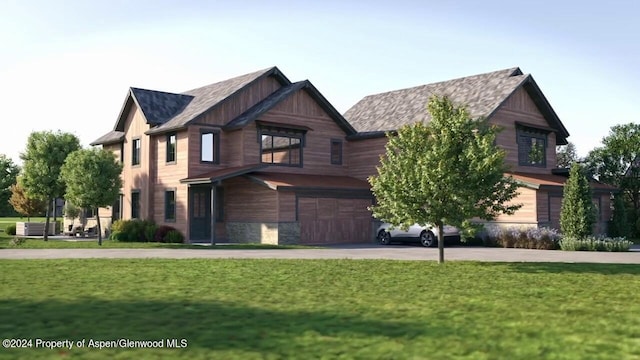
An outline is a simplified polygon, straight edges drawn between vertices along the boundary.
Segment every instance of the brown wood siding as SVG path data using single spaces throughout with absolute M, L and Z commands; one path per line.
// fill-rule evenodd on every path
M 320 198 L 299 197 L 298 202 L 298 218 L 300 222 L 300 244 L 359 243 L 366 243 L 371 241 L 371 214 L 367 208 L 372 203 L 369 199 Z
M 278 220 L 281 222 L 291 222 L 296 221 L 296 197 L 293 192 L 289 192 L 277 191 L 278 205 Z
M 303 148 L 303 167 L 281 166 L 271 166 L 268 171 L 316 174 L 343 176 L 347 174 L 346 159 L 348 155 L 344 132 L 335 122 L 304 90 L 299 90 L 267 113 L 261 116 L 259 120 L 297 126 L 305 126 L 311 129 L 306 133 L 305 144 Z M 256 123 L 251 123 L 242 130 L 244 164 L 254 164 L 260 162 L 259 146 Z M 331 164 L 330 152 L 332 139 L 343 140 L 343 165 L 338 165 Z
M 553 194 L 549 196 L 550 208 L 550 217 L 551 221 L 550 228 L 560 229 L 560 216 L 562 201 L 562 196 L 558 194 L 559 195 L 553 195 Z
M 151 197 L 149 195 L 151 189 L 149 176 L 150 166 L 150 137 L 144 134 L 149 128 L 141 111 L 133 104 L 124 125 L 125 138 L 124 141 L 124 159 L 122 176 L 123 180 L 122 194 L 124 195 L 122 213 L 124 219 L 131 219 L 131 192 L 134 188 L 140 191 L 140 217 L 144 219 L 149 217 L 151 213 L 150 205 L 149 201 Z M 135 137 L 141 139 L 140 160 L 140 165 L 132 166 L 132 142 Z
M 522 204 L 522 207 L 512 215 L 506 215 L 504 214 L 500 215 L 496 218 L 496 222 L 527 224 L 537 224 L 538 220 L 537 207 L 537 199 L 536 190 L 522 187 L 518 189 L 519 195 L 509 203 L 512 204 Z
M 195 121 L 200 124 L 208 124 L 220 126 L 224 125 L 238 116 L 248 109 L 256 104 L 281 87 L 280 83 L 272 77 L 267 77 L 257 81 L 253 84 L 241 90 L 236 94 L 213 110 L 208 112 Z
M 380 156 L 384 154 L 387 141 L 386 137 L 378 138 L 354 141 L 349 141 L 346 145 L 348 155 L 347 162 L 349 170 L 348 175 L 360 179 L 365 180 L 370 176 L 377 174 L 377 170 L 376 168 L 379 164 Z
M 533 173 L 550 173 L 551 169 L 556 167 L 556 155 L 555 151 L 556 141 L 555 133 L 550 133 L 547 138 L 546 159 L 546 167 L 522 166 L 518 165 L 518 149 L 515 121 L 546 127 L 550 126 L 546 121 L 524 89 L 520 88 L 507 99 L 490 119 L 490 123 L 500 126 L 502 130 L 498 135 L 496 139 L 496 144 L 506 150 L 506 162 L 511 166 L 514 171 Z
M 154 182 L 153 218 L 157 224 L 173 226 L 180 231 L 188 238 L 188 186 L 180 183 L 180 180 L 187 177 L 189 140 L 187 131 L 181 131 L 176 133 L 176 161 L 172 163 L 166 163 L 166 156 L 167 138 L 166 134 L 153 137 L 157 148 L 157 155 L 154 162 L 157 170 L 157 176 Z M 176 218 L 175 222 L 165 222 L 165 191 L 170 189 L 176 191 Z
M 238 177 L 224 181 L 225 203 L 225 222 L 278 222 L 278 199 L 277 192 L 252 182 L 244 178 Z
M 537 221 L 544 224 L 548 226 L 550 221 L 549 214 L 549 196 L 548 192 L 539 190 L 536 191 L 537 211 Z

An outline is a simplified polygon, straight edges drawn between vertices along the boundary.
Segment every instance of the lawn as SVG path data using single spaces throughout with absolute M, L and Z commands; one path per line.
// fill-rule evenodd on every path
M 451 262 L 439 267 L 436 263 L 369 260 L 95 260 L 23 260 L 1 261 L 3 285 L 0 289 L 0 333 L 3 338 L 46 339 L 85 341 L 85 348 L 61 349 L 0 349 L 0 358 L 85 358 L 90 359 L 133 358 L 237 359 L 317 358 L 406 359 L 640 359 L 640 269 L 637 265 Z M 185 339 L 187 348 L 179 349 L 105 349 L 87 348 L 89 340 L 119 340 Z

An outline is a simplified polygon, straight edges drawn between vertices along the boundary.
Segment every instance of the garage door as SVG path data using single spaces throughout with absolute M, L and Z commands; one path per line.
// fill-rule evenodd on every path
M 300 223 L 300 243 L 306 244 L 364 243 L 372 241 L 372 221 L 371 212 L 366 208 L 372 204 L 370 199 L 320 198 L 313 198 L 299 197 L 298 202 L 298 219 Z

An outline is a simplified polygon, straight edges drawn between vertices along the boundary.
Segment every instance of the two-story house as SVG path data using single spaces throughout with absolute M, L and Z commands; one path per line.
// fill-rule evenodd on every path
M 99 211 L 102 220 L 141 218 L 173 226 L 183 232 L 189 241 L 217 241 L 308 244 L 373 241 L 374 221 L 367 207 L 374 201 L 366 178 L 374 174 L 386 141 L 384 133 L 414 121 L 428 121 L 426 104 L 431 94 L 448 95 L 454 102 L 467 105 L 473 116 L 484 116 L 505 128 L 496 142 L 507 151 L 507 159 L 514 169 L 513 175 L 524 184 L 517 201 L 526 205 L 515 215 L 498 219 L 498 223 L 557 226 L 564 176 L 554 175 L 556 144 L 565 144 L 568 133 L 530 75 L 525 75 L 516 68 L 366 97 L 342 116 L 309 81 L 292 82 L 274 67 L 178 94 L 134 88 L 129 90 L 113 130 L 92 143 L 114 151 L 124 164 L 121 199 L 110 208 Z M 608 219 L 608 193 L 604 188 L 597 198 L 603 222 Z

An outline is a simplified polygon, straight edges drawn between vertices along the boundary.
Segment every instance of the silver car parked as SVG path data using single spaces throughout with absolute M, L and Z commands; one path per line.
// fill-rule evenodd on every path
M 392 242 L 420 242 L 423 246 L 428 247 L 436 246 L 438 242 L 437 229 L 436 227 L 431 225 L 423 226 L 416 224 L 412 225 L 406 231 L 397 226 L 393 226 L 388 223 L 383 223 L 378 229 L 376 233 L 378 242 L 384 245 L 388 245 Z M 460 240 L 460 230 L 454 226 L 444 225 L 444 231 L 445 243 L 451 240 Z

